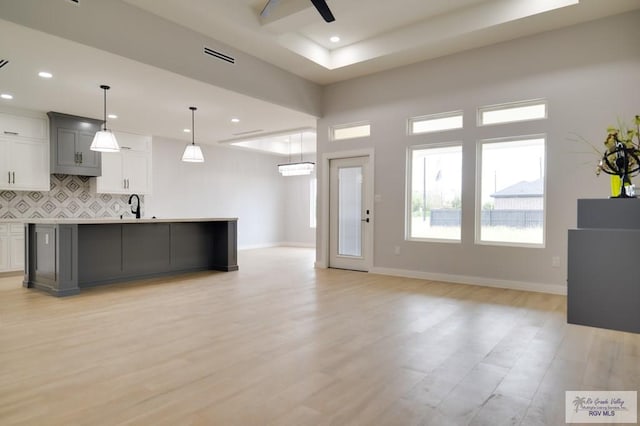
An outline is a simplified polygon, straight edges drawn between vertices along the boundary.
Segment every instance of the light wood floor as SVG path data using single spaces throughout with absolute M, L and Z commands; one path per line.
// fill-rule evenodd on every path
M 85 290 L 80 295 L 61 299 L 21 287 L 21 277 L 0 277 L 0 425 L 9 425 L 325 425 L 440 425 L 564 424 L 564 390 L 637 390 L 640 386 L 640 335 L 569 325 L 565 322 L 565 297 L 434 282 L 336 270 L 314 270 L 312 250 L 279 248 L 240 252 L 240 272 L 200 274 Z

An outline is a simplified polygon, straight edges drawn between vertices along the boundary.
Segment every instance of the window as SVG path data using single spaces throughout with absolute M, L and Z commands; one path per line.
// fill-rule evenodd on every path
M 479 168 L 479 197 L 476 216 L 477 230 L 476 241 L 512 245 L 544 245 L 545 168 L 545 138 L 541 136 L 515 139 L 480 141 L 478 150 Z
M 518 102 L 485 107 L 478 108 L 478 119 L 479 125 L 488 125 L 542 119 L 547 118 L 547 105 L 545 100 L 534 100 L 532 101 Z
M 343 125 L 331 127 L 330 132 L 330 139 L 334 141 L 366 137 L 370 136 L 370 123 L 355 123 L 353 124 Z
M 449 130 L 458 129 L 463 127 L 463 114 L 461 110 L 456 112 L 442 113 L 419 117 L 414 117 L 409 119 L 409 134 L 411 135 L 432 132 L 444 131 Z
M 407 217 L 408 238 L 418 240 L 427 239 L 460 241 L 461 237 L 461 188 L 462 166 L 462 144 L 449 144 L 443 145 L 413 147 L 409 149 L 408 162 L 408 174 Z
M 310 188 L 309 192 L 310 196 L 309 211 L 309 223 L 310 228 L 316 228 L 316 214 L 317 184 L 317 179 L 313 177 L 310 181 Z

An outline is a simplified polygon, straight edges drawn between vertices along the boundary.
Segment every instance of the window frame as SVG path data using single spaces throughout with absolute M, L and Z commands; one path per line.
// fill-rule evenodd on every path
M 418 135 L 422 135 L 445 132 L 460 130 L 464 128 L 464 110 L 457 110 L 453 111 L 417 116 L 411 117 L 407 119 L 407 135 L 411 136 Z M 460 127 L 451 128 L 418 132 L 413 131 L 414 123 L 424 121 L 435 120 L 454 117 L 459 117 L 461 118 L 462 122 Z
M 483 127 L 498 126 L 516 123 L 520 123 L 548 119 L 549 115 L 549 104 L 547 100 L 548 99 L 541 98 L 535 99 L 497 104 L 478 107 L 476 111 L 476 119 L 478 127 Z M 507 121 L 496 123 L 483 123 L 483 113 L 517 108 L 531 106 L 540 105 L 542 104 L 545 108 L 545 113 L 544 117 L 528 118 L 520 120 Z
M 367 138 L 371 136 L 371 122 L 367 120 L 363 121 L 329 126 L 329 140 L 332 142 L 339 142 L 353 140 L 362 139 Z M 335 138 L 335 131 L 350 128 L 360 127 L 363 126 L 369 126 L 369 132 L 367 135 L 345 138 Z
M 415 242 L 461 244 L 463 238 L 462 221 L 460 225 L 460 239 L 437 238 L 429 237 L 413 237 L 411 234 L 412 208 L 412 193 L 413 157 L 412 153 L 417 150 L 453 147 L 459 147 L 461 156 L 461 183 L 460 187 L 461 205 L 461 213 L 462 211 L 462 197 L 464 165 L 464 143 L 460 140 L 443 142 L 416 145 L 411 145 L 407 147 L 405 175 L 405 241 Z
M 493 246 L 531 248 L 545 249 L 547 238 L 547 194 L 548 138 L 546 133 L 538 133 L 540 134 L 523 135 L 504 137 L 480 139 L 476 141 L 476 170 L 475 189 L 474 236 L 474 245 Z M 544 143 L 544 155 L 543 159 L 544 163 L 543 190 L 543 218 L 542 243 L 529 243 L 515 242 L 493 241 L 486 241 L 481 239 L 482 185 L 482 148 L 483 144 L 525 141 L 534 139 L 543 139 Z
M 309 194 L 310 198 L 309 205 L 309 225 L 310 229 L 317 229 L 317 179 L 314 175 L 309 181 Z

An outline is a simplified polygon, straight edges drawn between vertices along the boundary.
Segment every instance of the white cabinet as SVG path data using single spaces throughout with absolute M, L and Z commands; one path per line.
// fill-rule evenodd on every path
M 118 153 L 102 153 L 102 176 L 96 178 L 92 183 L 97 193 L 127 194 L 137 193 L 142 195 L 151 193 L 152 165 L 152 143 L 151 136 L 145 136 L 122 132 L 114 132 L 121 149 Z
M 46 120 L 42 118 L 26 117 L 8 114 L 0 113 L 0 190 L 50 191 L 49 176 L 49 147 L 46 130 Z
M 5 137 L 0 135 L 0 190 L 10 190 L 45 191 L 49 191 L 50 187 L 49 178 L 49 159 L 48 154 L 49 150 L 48 143 L 44 140 Z
M 24 252 L 25 248 L 24 239 L 24 225 L 20 223 L 0 223 L 0 272 L 17 271 L 24 269 Z
M 22 137 L 36 139 L 46 139 L 47 135 L 46 131 L 47 127 L 47 121 L 43 118 L 29 117 L 14 115 L 12 114 L 0 113 L 0 135 L 12 137 Z

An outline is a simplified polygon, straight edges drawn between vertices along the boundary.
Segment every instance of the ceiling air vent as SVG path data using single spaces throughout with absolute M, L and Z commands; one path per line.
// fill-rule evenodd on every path
M 81 5 L 80 4 L 80 0 L 66 0 L 67 2 L 77 6 Z
M 9 61 L 4 59 L 0 59 L 0 68 L 2 68 L 9 63 Z
M 257 133 L 263 132 L 263 129 L 255 129 L 257 130 L 243 131 L 245 132 L 232 133 L 233 136 L 242 136 Z
M 209 48 L 205 46 L 203 52 L 204 54 L 227 62 L 233 64 L 235 64 L 235 58 L 232 57 L 224 54 L 215 50 Z

